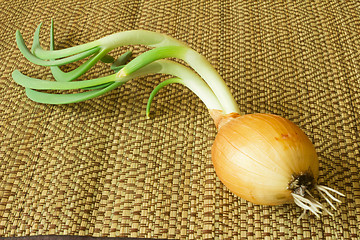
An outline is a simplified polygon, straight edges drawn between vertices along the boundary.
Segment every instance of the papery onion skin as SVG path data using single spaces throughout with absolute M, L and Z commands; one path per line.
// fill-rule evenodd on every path
M 270 114 L 258 114 L 240 115 L 236 113 L 224 115 L 219 110 L 209 110 L 219 130 L 212 147 L 212 160 L 217 175 L 227 188 L 238 196 L 255 204 L 268 205 L 279 205 L 293 202 L 294 200 L 291 194 L 294 190 L 289 188 L 289 186 L 296 176 L 307 176 L 312 180 L 311 185 L 315 185 L 319 172 L 319 164 L 317 155 L 313 144 L 302 130 L 292 122 L 279 116 Z

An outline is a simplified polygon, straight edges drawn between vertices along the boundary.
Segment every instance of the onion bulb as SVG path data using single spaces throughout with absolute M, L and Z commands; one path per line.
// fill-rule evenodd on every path
M 212 149 L 212 159 L 217 176 L 232 192 L 240 197 L 256 204 L 267 205 L 276 205 L 294 203 L 306 211 L 310 211 L 317 216 L 324 211 L 328 212 L 321 203 L 315 200 L 312 193 L 315 188 L 330 206 L 336 209 L 330 200 L 341 202 L 333 194 L 343 195 L 334 189 L 320 185 L 316 182 L 319 176 L 319 161 L 314 146 L 302 130 L 293 123 L 281 117 L 269 114 L 260 114 L 240 115 L 240 111 L 230 91 L 221 77 L 205 58 L 182 42 L 166 35 L 154 32 L 141 30 L 135 30 L 116 33 L 88 43 L 60 50 L 54 50 L 54 30 L 52 21 L 50 33 L 50 50 L 42 49 L 39 38 L 41 24 L 36 29 L 31 50 L 28 49 L 20 32 L 16 31 L 16 39 L 19 49 L 28 60 L 36 64 L 44 66 L 50 66 L 53 77 L 57 81 L 49 81 L 29 77 L 16 70 L 12 74 L 14 81 L 25 87 L 26 94 L 32 101 L 48 104 L 65 104 L 83 101 L 102 95 L 136 77 L 158 73 L 176 76 L 160 83 L 151 93 L 146 110 L 147 118 L 150 113 L 150 105 L 157 92 L 168 84 L 177 83 L 183 84 L 196 94 L 208 108 L 218 130 Z M 107 63 L 112 63 L 111 68 L 115 73 L 111 75 L 88 80 L 74 81 L 84 74 L 100 60 Z M 147 45 L 152 49 L 141 54 L 129 62 L 131 55 L 127 52 L 116 60 L 108 54 L 114 48 L 126 45 L 140 45 Z M 59 66 L 87 58 L 91 57 L 77 68 L 69 72 L 63 72 Z M 67 93 L 45 92 L 40 90 L 82 90 L 79 92 Z M 181 59 L 188 64 L 190 68 L 178 63 L 163 58 L 176 58 Z
M 296 125 L 290 121 L 279 116 L 270 114 L 255 114 L 241 115 L 237 113 L 225 114 L 217 110 L 209 110 L 214 120 L 218 130 L 212 149 L 212 161 L 217 175 L 224 185 L 234 194 L 255 204 L 268 205 L 277 205 L 295 203 L 305 210 L 309 210 L 317 216 L 324 207 L 312 197 L 311 191 L 315 189 L 335 208 L 328 198 L 340 202 L 329 193 L 332 192 L 343 195 L 337 191 L 324 186 L 316 185 L 319 174 L 319 162 L 315 147 L 303 131 Z

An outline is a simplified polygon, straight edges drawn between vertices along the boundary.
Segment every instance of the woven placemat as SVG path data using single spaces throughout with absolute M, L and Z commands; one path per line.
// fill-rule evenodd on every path
M 360 207 L 359 101 L 360 87 L 360 1 L 168 1 L 152 0 L 148 1 L 120 0 L 57 1 L 19 0 L 8 3 L 2 0 L 0 12 L 0 231 L 0 237 L 14 237 L 44 235 L 75 235 L 79 236 L 190 239 L 359 239 Z M 207 58 L 225 79 L 243 113 L 267 112 L 277 114 L 293 121 L 303 129 L 315 144 L 320 160 L 320 182 L 337 189 L 346 195 L 332 217 L 326 214 L 318 218 L 311 214 L 297 222 L 302 210 L 293 205 L 271 206 L 254 205 L 232 194 L 217 178 L 211 162 L 211 146 L 217 131 L 205 107 L 197 97 L 184 87 L 177 85 L 169 86 L 155 97 L 152 119 L 145 119 L 145 105 L 151 90 L 167 76 L 154 75 L 134 80 L 104 96 L 81 103 L 57 106 L 34 103 L 27 98 L 22 87 L 13 82 L 11 75 L 13 70 L 18 69 L 30 76 L 43 79 L 52 78 L 48 68 L 36 66 L 28 62 L 17 49 L 14 36 L 16 29 L 20 29 L 29 47 L 35 28 L 40 22 L 44 22 L 41 40 L 46 48 L 49 41 L 48 35 L 51 17 L 55 22 L 55 44 L 58 49 L 91 41 L 115 32 L 133 29 L 145 29 L 164 33 L 184 41 Z M 108 67 L 98 63 L 85 77 L 90 79 L 108 74 Z M 134 52 L 142 51 L 143 47 L 134 46 Z
M 12 237 L 0 237 L 0 240 L 153 240 L 153 238 L 138 238 L 118 237 L 98 237 L 86 236 L 66 235 L 40 235 L 36 236 L 32 236 Z M 157 239 L 160 240 L 169 240 L 167 239 Z

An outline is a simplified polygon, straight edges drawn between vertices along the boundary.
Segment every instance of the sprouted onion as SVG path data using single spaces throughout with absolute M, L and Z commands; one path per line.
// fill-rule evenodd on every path
M 331 214 L 322 203 L 318 202 L 312 194 L 316 190 L 332 208 L 337 209 L 331 201 L 340 202 L 334 195 L 345 196 L 334 189 L 317 184 L 319 172 L 319 162 L 314 146 L 302 130 L 293 123 L 279 116 L 268 114 L 252 114 L 242 115 L 230 91 L 221 77 L 206 59 L 183 43 L 166 35 L 154 32 L 142 30 L 127 31 L 113 34 L 89 43 L 54 51 L 54 33 L 53 22 L 51 22 L 50 35 L 50 49 L 46 50 L 41 47 L 39 37 L 41 24 L 36 29 L 31 50 L 28 49 L 19 31 L 16 32 L 17 45 L 24 56 L 30 61 L 38 65 L 50 66 L 53 77 L 56 81 L 43 80 L 29 77 L 16 70 L 12 74 L 14 81 L 25 87 L 26 95 L 35 102 L 50 104 L 65 104 L 83 101 L 102 95 L 134 78 L 148 74 L 163 73 L 174 77 L 160 83 L 150 95 L 146 110 L 147 118 L 150 113 L 150 105 L 157 92 L 166 85 L 174 83 L 180 83 L 187 87 L 201 99 L 209 110 L 218 130 L 212 149 L 212 159 L 217 175 L 227 188 L 235 194 L 255 204 L 268 205 L 276 205 L 294 203 L 303 209 L 300 219 L 308 210 L 317 216 L 325 212 Z M 107 76 L 89 80 L 74 81 L 85 73 L 100 60 L 108 63 L 112 63 L 111 67 L 116 73 Z M 116 60 L 107 54 L 115 48 L 128 45 L 147 45 L 151 50 L 146 51 L 130 61 L 131 52 L 126 52 Z M 83 59 L 87 59 L 78 67 L 68 72 L 62 71 L 59 66 L 75 62 Z M 164 58 L 178 58 L 187 63 L 191 68 L 184 65 Z M 59 93 L 60 90 L 75 90 L 82 90 L 71 93 Z M 42 90 L 58 90 L 54 92 L 40 91 Z

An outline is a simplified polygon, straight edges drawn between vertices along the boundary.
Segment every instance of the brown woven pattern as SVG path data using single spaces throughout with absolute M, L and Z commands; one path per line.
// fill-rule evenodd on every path
M 0 236 L 7 237 L 54 234 L 59 235 L 88 235 L 98 237 L 126 237 L 192 239 L 359 239 L 360 207 L 359 101 L 360 57 L 360 1 L 354 1 L 166 1 L 154 0 L 146 1 L 120 0 L 56 1 L 17 0 L 8 4 L 1 0 L 0 26 Z M 35 66 L 22 57 L 16 46 L 14 38 L 15 30 L 20 29 L 29 45 L 36 25 L 45 22 L 41 39 L 45 46 L 49 40 L 47 33 L 51 17 L 55 20 L 56 48 L 68 47 L 87 42 L 115 32 L 132 29 L 144 29 L 162 32 L 184 41 L 209 59 L 230 87 L 243 113 L 265 112 L 278 114 L 297 123 L 314 142 L 320 157 L 320 182 L 337 189 L 347 195 L 332 217 L 326 214 L 320 218 L 310 215 L 299 222 L 295 221 L 302 211 L 298 207 L 291 205 L 273 207 L 253 205 L 233 195 L 218 180 L 212 167 L 210 151 L 216 131 L 205 107 L 197 97 L 182 86 L 169 86 L 159 93 L 154 103 L 154 117 L 148 121 L 145 117 L 145 103 L 152 88 L 166 76 L 151 76 L 135 80 L 99 98 L 76 104 L 57 106 L 37 104 L 27 99 L 22 88 L 12 81 L 11 72 L 16 68 L 31 76 L 45 79 L 50 77 L 48 68 Z M 86 77 L 93 78 L 110 72 L 104 64 L 98 64 Z

